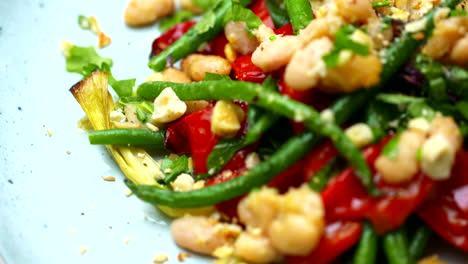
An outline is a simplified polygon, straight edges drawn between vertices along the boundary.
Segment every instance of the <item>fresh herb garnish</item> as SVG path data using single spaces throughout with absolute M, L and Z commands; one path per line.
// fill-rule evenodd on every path
M 180 174 L 185 173 L 189 173 L 191 172 L 189 164 L 189 158 L 185 155 L 183 155 L 176 158 L 170 157 L 172 156 L 167 157 L 162 161 L 161 166 L 161 170 L 165 177 L 164 180 L 165 183 L 168 184 L 176 179 Z
M 466 10 L 451 10 L 449 14 L 449 17 L 458 16 L 466 16 L 468 14 Z
M 259 26 L 263 24 L 263 23 L 260 18 L 253 13 L 250 9 L 246 8 L 239 4 L 235 3 L 232 4 L 232 5 L 230 14 L 226 17 L 227 21 L 242 21 L 246 22 L 248 30 L 252 30 L 258 28 Z
M 381 7 L 388 6 L 390 5 L 390 1 L 377 1 L 379 2 L 374 2 L 372 3 L 372 7 Z
M 400 135 L 398 134 L 399 135 L 394 136 L 385 146 L 382 151 L 382 154 L 386 156 L 391 159 L 395 159 L 397 157 L 399 150 L 399 143 Z
M 158 27 L 161 32 L 163 32 L 180 23 L 186 21 L 188 21 L 194 17 L 194 14 L 187 10 L 181 10 L 172 16 L 165 19 L 160 22 Z
M 357 42 L 352 39 L 351 36 L 357 29 L 353 25 L 347 24 L 339 29 L 336 33 L 335 36 L 334 48 L 331 52 L 323 56 L 323 60 L 328 68 L 333 68 L 339 64 L 340 57 L 340 53 L 345 50 L 348 50 L 355 54 L 362 55 L 364 56 L 369 54 L 369 47 L 366 45 Z
M 90 19 L 86 16 L 83 15 L 79 15 L 78 18 L 78 25 L 79 25 L 81 29 L 87 30 L 91 29 L 92 24 L 91 23 Z
M 101 57 L 92 46 L 88 47 L 80 47 L 75 45 L 71 45 L 65 52 L 66 64 L 66 70 L 69 72 L 73 72 L 81 74 L 85 78 L 91 75 L 92 72 L 97 69 L 103 69 L 104 65 L 108 65 L 110 68 L 113 64 L 112 59 L 108 58 Z

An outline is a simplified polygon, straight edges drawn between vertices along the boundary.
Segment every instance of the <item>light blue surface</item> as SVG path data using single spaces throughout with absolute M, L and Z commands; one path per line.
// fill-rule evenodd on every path
M 114 1 L 110 0 L 100 1 L 88 0 L 72 1 L 54 0 L 48 1 L 0 0 L 0 225 L 0 253 L 8 264 L 39 263 L 47 264 L 64 263 L 151 263 L 157 252 L 169 254 L 170 263 L 178 263 L 175 256 L 183 250 L 175 247 L 168 233 L 168 221 L 155 210 L 134 197 L 126 198 L 122 175 L 103 147 L 90 146 L 85 134 L 76 128 L 77 121 L 85 115 L 68 90 L 81 76 L 66 72 L 60 49 L 60 40 L 68 40 L 79 45 L 96 45 L 98 39 L 91 33 L 80 29 L 77 24 L 77 14 L 96 15 L 102 28 L 112 39 L 112 45 L 97 52 L 114 59 L 114 75 L 120 79 L 137 77 L 139 82 L 152 73 L 146 65 L 152 41 L 158 33 L 155 27 L 138 30 L 126 28 L 123 19 L 123 11 L 126 4 L 125 0 Z M 101 176 L 116 176 L 117 182 L 104 182 Z M 200 259 L 191 256 L 185 263 L 201 263 Z M 85 246 L 88 250 L 84 255 L 80 255 L 79 246 Z M 53 133 L 51 137 L 46 136 L 48 129 Z M 124 243 L 127 238 L 131 239 L 128 245 Z
M 151 263 L 155 253 L 167 253 L 171 260 L 167 263 L 178 263 L 175 256 L 183 250 L 175 247 L 168 233 L 168 221 L 154 209 L 133 197 L 127 198 L 124 194 L 123 176 L 103 148 L 89 145 L 86 135 L 76 128 L 76 122 L 85 115 L 68 90 L 81 76 L 65 72 L 64 60 L 60 53 L 60 40 L 68 40 L 79 45 L 94 45 L 98 39 L 90 32 L 81 30 L 77 25 L 77 14 L 96 15 L 102 28 L 113 40 L 111 46 L 98 52 L 114 59 L 113 74 L 120 79 L 137 77 L 139 82 L 152 73 L 146 65 L 152 41 L 157 34 L 155 27 L 138 30 L 126 28 L 122 16 L 126 1 L 96 0 L 69 1 L 57 0 L 46 1 L 0 0 L 0 200 L 0 253 L 8 264 L 103 263 Z M 466 256 L 453 254 L 444 248 L 444 257 L 448 259 L 459 259 L 459 263 L 465 263 Z M 209 263 L 209 261 L 192 256 L 183 263 Z M 117 182 L 104 182 L 101 176 L 116 176 Z M 83 255 L 79 255 L 81 245 L 89 250 Z M 52 137 L 47 136 L 47 130 L 52 131 Z M 124 242 L 127 238 L 131 240 L 127 246 Z

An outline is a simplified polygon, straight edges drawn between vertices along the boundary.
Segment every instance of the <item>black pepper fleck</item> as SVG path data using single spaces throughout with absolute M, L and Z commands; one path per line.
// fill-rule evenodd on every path
M 8 182 L 11 184 L 13 184 L 13 181 L 10 179 L 8 179 Z
M 22 111 L 22 107 L 20 106 L 19 106 L 16 108 L 20 111 Z

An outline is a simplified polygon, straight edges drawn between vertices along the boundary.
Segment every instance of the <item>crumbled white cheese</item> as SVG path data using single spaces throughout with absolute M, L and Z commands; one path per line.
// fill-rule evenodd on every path
M 425 134 L 429 133 L 431 125 L 430 124 L 427 120 L 421 117 L 419 118 L 415 118 L 410 120 L 408 124 L 408 128 L 412 130 L 420 132 Z
M 328 109 L 323 110 L 320 114 L 320 118 L 324 121 L 332 123 L 336 120 L 335 119 L 334 113 L 332 109 L 326 108 Z
M 421 165 L 422 171 L 426 174 L 431 178 L 435 180 L 444 180 L 449 178 L 452 166 L 455 160 L 455 152 L 454 148 L 450 143 L 447 138 L 442 135 L 437 134 L 432 136 L 423 144 L 422 149 Z
M 211 122 L 211 131 L 219 136 L 226 137 L 231 137 L 235 136 L 241 127 L 241 123 L 242 119 L 243 111 L 240 107 L 231 102 L 223 100 L 219 100 L 216 104 L 213 110 Z
M 175 93 L 169 86 L 168 88 L 165 88 L 155 100 L 154 103 L 154 112 L 152 116 L 152 122 L 161 123 L 168 123 L 174 121 L 184 115 L 186 111 L 187 107 L 185 103 L 179 99 Z
M 406 24 L 405 27 L 405 31 L 410 33 L 414 33 L 422 31 L 425 29 L 427 21 L 427 19 L 420 19 Z
M 251 152 L 253 153 L 248 154 L 246 158 L 245 163 L 247 169 L 251 169 L 257 166 L 257 165 L 261 163 L 259 155 L 255 152 Z
M 115 110 L 110 112 L 110 120 L 113 122 L 125 122 L 126 118 L 126 117 L 122 112 L 122 111 Z
M 192 176 L 188 174 L 184 173 L 181 173 L 171 185 L 174 190 L 174 191 L 178 191 L 180 192 L 193 190 L 203 188 L 204 186 L 204 181 L 199 181 L 195 182 Z
M 409 17 L 410 14 L 408 12 L 395 7 L 391 7 L 390 9 L 392 13 L 390 16 L 392 18 L 398 20 L 406 21 Z
M 345 130 L 345 133 L 352 142 L 353 143 L 358 147 L 363 147 L 371 143 L 374 139 L 374 137 L 371 129 L 367 124 L 363 123 L 357 123 L 350 127 Z

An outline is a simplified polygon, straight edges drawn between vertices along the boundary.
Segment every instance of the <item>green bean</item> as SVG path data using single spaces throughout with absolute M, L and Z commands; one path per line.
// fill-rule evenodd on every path
M 284 26 L 290 22 L 287 11 L 286 10 L 282 8 L 281 4 L 276 0 L 267 0 L 267 4 L 269 12 L 274 23 L 276 28 L 280 28 L 280 27 Z
M 402 227 L 397 230 L 386 233 L 383 237 L 383 244 L 384 250 L 388 260 L 389 264 L 410 264 L 411 262 L 408 250 L 407 240 L 405 232 L 404 227 Z
M 253 189 L 266 183 L 283 170 L 289 167 L 323 139 L 312 133 L 308 132 L 292 138 L 283 145 L 277 152 L 272 155 L 270 159 L 263 162 L 258 166 L 247 172 L 245 176 L 253 176 L 251 177 L 239 177 L 217 185 L 210 186 L 197 190 L 186 192 L 174 192 L 160 189 L 156 186 L 137 186 L 127 182 L 127 184 L 139 198 L 154 204 L 160 204 L 175 207 L 196 207 L 210 205 L 233 198 L 246 193 Z M 385 82 L 389 80 L 391 74 L 397 71 L 411 56 L 417 49 L 419 45 L 412 45 L 413 39 L 405 36 L 399 38 L 388 50 L 385 57 L 384 70 L 381 76 L 381 84 L 370 89 L 346 96 L 338 100 L 331 108 L 334 112 L 335 120 L 336 124 L 341 124 L 349 119 L 358 109 L 361 106 L 373 97 L 377 91 L 383 88 Z M 461 0 L 447 0 L 439 6 L 445 6 L 454 8 Z M 433 22 L 429 19 L 428 33 L 433 27 Z M 424 18 L 432 18 L 433 12 Z M 426 32 L 425 37 L 430 36 Z M 235 89 L 231 92 L 236 93 Z
M 222 183 L 205 187 L 201 189 L 187 192 L 174 192 L 158 188 L 157 186 L 150 186 L 136 185 L 127 181 L 127 185 L 132 191 L 136 195 L 141 199 L 150 203 L 171 206 L 180 208 L 197 207 L 205 206 L 214 204 L 234 198 L 246 193 L 253 189 L 261 186 L 286 169 L 306 154 L 314 145 L 318 143 L 321 139 L 312 133 L 308 132 L 293 137 L 281 146 L 281 148 L 266 161 L 261 163 L 242 176 Z
M 353 260 L 353 264 L 374 264 L 377 256 L 378 235 L 377 233 L 369 222 L 365 222 L 360 242 L 354 256 Z
M 295 35 L 299 34 L 299 31 L 307 27 L 313 19 L 313 15 L 311 6 L 309 0 L 286 0 L 286 7 Z
M 358 176 L 363 184 L 372 195 L 379 193 L 373 184 L 371 173 L 361 152 L 350 140 L 344 133 L 342 129 L 335 123 L 324 121 L 320 118 L 320 114 L 310 107 L 304 104 L 283 96 L 260 85 L 248 82 L 234 81 L 201 81 L 203 82 L 187 83 L 151 82 L 140 85 L 137 91 L 138 95 L 146 99 L 153 99 L 158 96 L 161 91 L 167 87 L 171 87 L 181 100 L 187 101 L 194 100 L 217 100 L 221 99 L 230 100 L 242 100 L 259 106 L 272 112 L 285 116 L 298 122 L 303 122 L 306 127 L 320 135 L 329 137 L 333 141 L 335 146 L 342 156 L 352 163 Z
M 340 159 L 338 158 L 334 158 L 329 161 L 310 179 L 309 183 L 309 187 L 313 189 L 314 191 L 319 192 L 320 192 L 325 188 L 332 176 L 336 174 L 337 170 L 339 170 L 342 168 L 337 168 L 336 166 Z
M 115 145 L 126 146 L 149 146 L 157 148 L 164 149 L 165 147 L 165 131 L 160 131 L 154 132 L 150 130 L 144 129 L 110 129 L 108 130 L 103 130 L 93 131 L 89 132 L 88 137 L 91 144 Z
M 211 11 L 207 11 L 201 20 L 205 25 L 197 27 L 200 22 L 191 28 L 180 38 L 165 50 L 151 59 L 148 65 L 150 68 L 156 71 L 161 71 L 166 67 L 166 63 L 169 57 L 174 62 L 179 60 L 198 50 L 203 44 L 211 40 L 219 34 L 223 30 L 225 17 L 227 16 L 232 5 L 232 1 L 219 1 L 217 6 Z M 252 2 L 251 0 L 247 1 L 240 1 L 241 4 L 245 6 Z
M 428 243 L 430 237 L 432 233 L 430 229 L 425 225 L 423 225 L 418 228 L 412 238 L 409 245 L 409 255 L 412 261 L 414 262 L 416 261 L 422 256 L 425 249 Z

